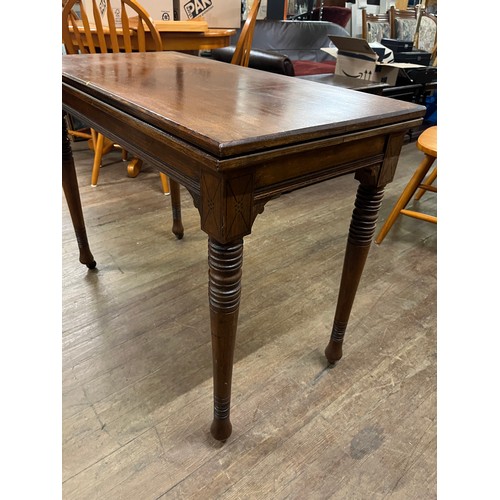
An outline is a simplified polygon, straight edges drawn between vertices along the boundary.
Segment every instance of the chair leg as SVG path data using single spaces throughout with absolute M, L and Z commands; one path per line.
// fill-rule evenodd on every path
M 168 177 L 164 174 L 160 172 L 160 178 L 162 185 L 163 191 L 165 195 L 169 195 L 170 193 Z
M 423 185 L 427 186 L 431 186 L 432 184 L 435 180 L 437 176 L 437 166 L 436 166 L 431 173 L 423 183 Z M 420 199 L 425 192 L 426 190 L 422 188 L 419 188 L 417 192 L 415 198 L 415 200 L 420 200 Z
M 98 178 L 102 160 L 103 149 L 104 143 L 104 136 L 98 132 L 96 141 L 94 143 L 94 157 L 92 173 L 91 180 L 91 186 L 94 187 L 97 185 Z
M 129 177 L 134 178 L 138 176 L 142 169 L 143 161 L 138 158 L 133 158 L 129 163 L 127 167 L 127 173 Z
M 412 197 L 435 160 L 436 158 L 425 154 L 425 156 L 402 193 L 380 231 L 375 240 L 377 244 L 381 243 L 393 225 L 399 215 L 401 210 L 405 208 L 407 204 Z

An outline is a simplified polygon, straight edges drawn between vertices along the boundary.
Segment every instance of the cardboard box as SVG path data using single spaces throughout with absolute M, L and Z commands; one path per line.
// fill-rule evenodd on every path
M 202 19 L 207 22 L 209 28 L 240 28 L 242 15 L 241 10 L 241 0 L 140 0 L 140 3 L 149 14 L 153 20 L 161 20 L 165 21 L 176 20 L 184 21 L 194 19 Z M 108 26 L 106 7 L 108 3 L 113 9 L 116 26 L 121 26 L 121 3 L 117 0 L 99 0 L 99 6 L 101 13 L 101 18 L 104 26 Z M 93 23 L 94 19 L 91 0 L 84 0 L 85 8 L 90 22 Z M 126 8 L 130 16 L 136 16 L 135 11 L 129 7 Z
M 174 21 L 174 4 L 173 0 L 140 0 L 140 3 L 146 10 L 152 18 L 153 20 Z
M 394 58 L 395 62 L 405 62 L 419 64 L 426 66 L 430 66 L 431 53 L 421 50 L 417 50 L 415 49 L 409 52 L 400 52 L 395 54 Z
M 395 85 L 400 68 L 417 67 L 421 65 L 409 65 L 405 63 L 379 63 L 377 54 L 370 46 L 367 41 L 361 38 L 343 37 L 331 35 L 329 37 L 335 46 L 321 49 L 336 58 L 335 74 L 339 74 L 348 77 L 362 79 Z
M 209 28 L 240 28 L 242 15 L 241 10 L 241 0 L 173 0 L 174 8 L 174 19 L 183 21 L 188 20 L 202 18 L 207 22 Z
M 386 38 L 382 38 L 380 43 L 388 48 L 393 51 L 393 53 L 410 51 L 413 50 L 413 41 L 406 41 L 394 39 Z
M 148 13 L 153 20 L 162 20 L 166 21 L 170 20 L 174 20 L 174 4 L 173 0 L 140 0 L 140 4 Z M 99 5 L 103 26 L 108 26 L 106 8 L 109 2 L 109 4 L 113 10 L 115 22 L 117 26 L 121 26 L 121 3 L 117 0 L 100 0 Z M 95 22 L 93 14 L 92 1 L 90 0 L 84 0 L 85 9 L 91 23 Z M 133 17 L 137 15 L 134 10 L 127 6 L 127 11 L 130 17 Z

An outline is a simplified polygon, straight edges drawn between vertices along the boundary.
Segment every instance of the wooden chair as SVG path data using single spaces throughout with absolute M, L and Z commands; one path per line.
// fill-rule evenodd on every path
M 424 158 L 416 170 L 391 212 L 380 231 L 375 240 L 377 244 L 381 243 L 393 225 L 399 215 L 401 214 L 437 224 L 437 217 L 429 215 L 413 210 L 408 210 L 405 208 L 412 197 L 418 189 L 418 191 L 415 199 L 420 199 L 422 195 L 425 191 L 432 191 L 437 193 L 437 188 L 432 185 L 437 176 L 437 166 L 424 182 L 424 178 L 431 167 L 437 158 L 437 126 L 433 126 L 425 130 L 419 137 L 417 141 L 417 146 L 424 154 Z
M 422 9 L 411 9 L 403 10 L 395 9 L 393 5 L 389 11 L 391 30 L 391 38 L 401 40 L 410 41 L 414 41 L 414 48 L 433 53 L 437 42 L 437 20 L 436 16 L 429 14 Z
M 380 42 L 382 38 L 391 38 L 391 27 L 389 15 L 388 13 L 382 14 L 370 14 L 366 12 L 366 9 L 362 9 L 362 37 L 369 43 L 376 42 Z
M 232 64 L 248 67 L 254 32 L 254 30 L 258 12 L 260 7 L 261 0 L 254 0 L 249 13 L 242 29 L 233 55 L 231 61 Z
M 388 13 L 389 14 L 391 34 L 391 38 L 398 39 L 406 39 L 404 38 L 398 38 L 398 35 L 403 37 L 403 27 L 402 23 L 398 23 L 397 20 L 410 20 L 405 24 L 409 26 L 413 35 L 415 31 L 417 13 L 414 8 L 402 9 L 398 9 L 393 6 L 391 6 Z M 413 41 L 413 36 L 409 37 L 407 41 Z M 398 27 L 395 26 L 398 24 Z
M 110 52 L 117 53 L 121 52 L 146 51 L 146 37 L 145 32 L 149 31 L 156 51 L 162 51 L 162 44 L 160 34 L 146 10 L 134 0 L 116 0 L 113 8 L 108 8 L 109 0 L 105 8 L 105 13 L 100 11 L 100 2 L 96 0 L 91 0 L 94 23 L 90 22 L 88 13 L 85 8 L 85 2 L 81 0 L 68 0 L 63 4 L 62 17 L 62 34 L 63 42 L 67 54 L 104 53 Z M 167 179 L 164 173 L 159 173 L 165 195 L 171 193 L 171 199 L 174 222 L 172 230 L 178 239 L 183 237 L 184 231 L 181 220 L 180 203 L 180 188 L 177 182 Z M 94 151 L 94 158 L 91 185 L 96 186 L 104 152 L 109 149 L 111 141 L 107 140 L 103 135 L 91 129 L 91 141 Z M 140 172 L 142 160 L 134 158 L 128 168 L 129 176 L 134 177 Z M 120 20 L 121 26 L 117 26 L 114 14 L 119 4 L 120 8 Z M 104 13 L 108 26 L 103 23 Z M 133 15 L 129 18 L 129 11 Z
M 122 27 L 117 27 L 113 9 L 106 9 L 106 20 L 109 27 L 104 27 L 103 14 L 99 9 L 99 4 L 97 0 L 92 0 L 93 23 L 91 23 L 85 7 L 85 3 L 80 0 L 69 0 L 63 3 L 63 18 L 62 29 L 63 41 L 67 54 L 115 52 L 132 52 L 132 41 L 136 39 L 139 51 L 145 51 L 145 29 L 151 32 L 156 50 L 162 50 L 160 35 L 155 27 L 153 22 L 143 7 L 133 0 L 120 0 L 121 21 Z M 96 187 L 102 160 L 102 156 L 118 145 L 92 130 L 90 135 L 69 129 L 69 133 L 75 136 L 92 139 L 89 144 L 94 151 L 94 160 L 92 174 L 91 185 Z M 128 165 L 128 176 L 133 177 L 138 175 L 141 169 L 141 161 L 135 157 Z M 134 29 L 130 29 L 131 24 L 127 10 L 124 6 L 129 6 L 138 17 L 133 23 Z M 167 179 L 162 179 L 162 183 L 168 185 Z M 128 156 L 124 151 L 123 160 Z

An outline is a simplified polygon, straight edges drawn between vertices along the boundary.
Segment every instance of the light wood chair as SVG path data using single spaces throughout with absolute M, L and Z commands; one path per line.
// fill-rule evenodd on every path
M 415 199 L 419 200 L 425 191 L 431 191 L 437 194 L 437 188 L 432 185 L 437 176 L 437 165 L 425 181 L 424 178 L 437 158 L 437 126 L 433 126 L 425 130 L 419 137 L 417 141 L 417 146 L 424 154 L 424 158 L 416 170 L 385 222 L 375 240 L 377 244 L 381 243 L 389 231 L 400 214 L 437 224 L 437 217 L 413 210 L 407 210 L 406 206 L 415 193 L 417 192 Z
M 231 61 L 232 64 L 248 67 L 254 32 L 255 24 L 260 6 L 261 0 L 254 0 L 249 13 L 242 29 L 233 55 Z
M 109 0 L 101 12 L 100 8 L 101 3 L 97 0 L 91 0 L 92 5 L 93 23 L 91 23 L 83 0 L 68 0 L 63 4 L 62 17 L 62 39 L 67 54 L 104 53 L 111 52 L 116 53 L 137 51 L 142 52 L 146 51 L 146 30 L 153 41 L 155 50 L 162 51 L 162 44 L 160 34 L 146 10 L 136 0 L 116 0 L 113 8 L 108 8 Z M 167 179 L 166 174 L 160 173 L 161 183 L 165 194 L 171 194 L 171 199 L 174 222 L 172 230 L 178 239 L 183 237 L 184 231 L 181 220 L 180 199 L 180 188 L 177 182 Z M 94 157 L 91 182 L 92 186 L 96 186 L 102 161 L 102 155 L 112 147 L 113 143 L 102 135 L 91 129 L 91 145 L 94 150 Z M 135 157 L 130 163 L 127 170 L 130 177 L 138 176 L 143 161 Z M 116 20 L 114 13 L 120 5 L 120 17 Z M 103 19 L 107 21 L 108 26 L 104 26 Z M 122 26 L 117 26 L 117 20 Z
M 92 0 L 93 23 L 90 22 L 90 16 L 85 7 L 85 2 L 78 0 L 69 0 L 63 3 L 63 18 L 62 29 L 63 41 L 67 54 L 117 52 L 123 51 L 131 53 L 133 40 L 137 40 L 138 51 L 146 51 L 146 43 L 145 30 L 150 30 L 156 50 L 162 50 L 161 38 L 149 15 L 142 6 L 133 0 L 120 0 L 121 27 L 117 27 L 117 21 L 114 15 L 113 9 L 100 10 L 100 5 L 97 0 Z M 94 151 L 94 160 L 92 172 L 91 185 L 96 187 L 103 156 L 117 145 L 108 139 L 92 130 L 89 138 L 85 133 L 69 129 L 69 133 L 76 136 L 90 139 L 89 144 Z M 129 177 L 135 177 L 140 173 L 142 161 L 134 157 L 130 162 L 127 169 Z M 137 17 L 133 23 L 134 30 L 130 29 L 132 24 L 129 15 L 130 9 Z M 162 178 L 162 184 L 168 186 L 168 181 Z M 126 151 L 121 158 L 125 160 L 127 156 Z M 104 26 L 103 20 L 107 21 L 108 27 Z M 125 7 L 129 6 L 129 12 Z
M 390 13 L 372 14 L 367 13 L 366 9 L 362 9 L 362 37 L 370 43 L 375 42 L 380 42 L 382 38 L 391 38 L 391 26 L 389 14 Z

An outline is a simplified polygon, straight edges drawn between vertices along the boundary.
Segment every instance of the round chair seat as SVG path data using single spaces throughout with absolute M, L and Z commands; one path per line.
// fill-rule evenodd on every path
M 417 145 L 418 149 L 427 154 L 437 159 L 437 126 L 433 126 L 426 129 L 419 137 L 417 141 Z

